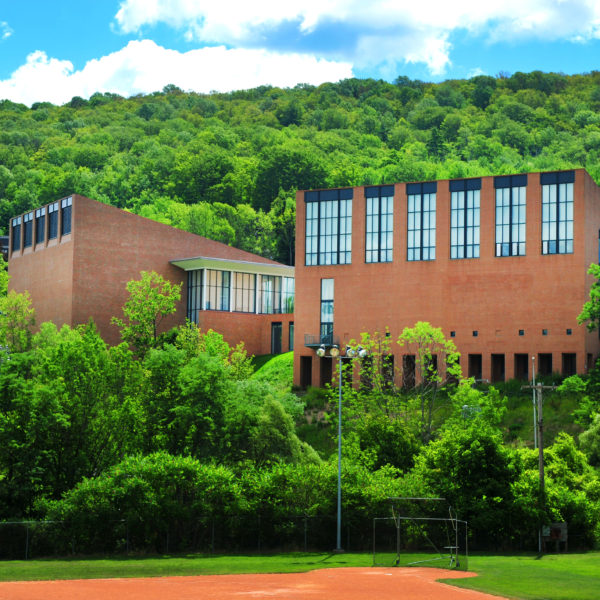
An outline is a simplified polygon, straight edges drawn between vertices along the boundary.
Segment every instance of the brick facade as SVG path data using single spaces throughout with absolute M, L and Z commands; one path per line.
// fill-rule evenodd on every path
M 366 200 L 364 187 L 352 188 L 352 264 L 305 266 L 306 192 L 297 193 L 296 258 L 296 347 L 294 369 L 295 384 L 322 384 L 321 370 L 331 369 L 315 356 L 314 348 L 304 346 L 304 336 L 320 334 L 320 281 L 326 277 L 334 280 L 334 333 L 343 348 L 350 339 L 360 339 L 360 332 L 389 331 L 393 340 L 407 327 L 423 320 L 441 328 L 448 339 L 454 331 L 453 339 L 460 353 L 463 372 L 467 375 L 469 354 L 481 356 L 482 378 L 490 380 L 515 377 L 516 355 L 527 355 L 530 374 L 532 356 L 551 355 L 553 371 L 571 370 L 575 359 L 576 371 L 583 374 L 600 351 L 598 333 L 590 333 L 575 321 L 594 281 L 586 272 L 591 262 L 597 262 L 600 224 L 600 189 L 583 169 L 573 171 L 573 252 L 563 254 L 542 254 L 542 191 L 540 173 L 528 173 L 526 188 L 526 250 L 524 256 L 496 256 L 496 197 L 494 176 L 480 178 L 480 250 L 478 258 L 450 259 L 451 197 L 449 180 L 438 181 L 436 196 L 436 260 L 407 261 L 407 183 L 393 185 L 393 261 L 384 263 L 365 263 Z M 504 356 L 504 374 L 492 371 L 492 355 Z
M 48 240 L 48 221 L 46 217 L 44 242 L 36 245 L 34 232 L 32 246 L 25 248 L 23 243 L 24 229 L 21 225 L 19 249 L 9 252 L 10 288 L 20 292 L 28 289 L 35 309 L 37 322 L 52 321 L 58 326 L 66 323 L 72 326 L 94 319 L 103 338 L 111 345 L 120 342 L 119 329 L 110 323 L 111 317 L 122 315 L 122 307 L 128 296 L 125 286 L 129 280 L 140 278 L 140 272 L 153 270 L 174 283 L 182 283 L 182 297 L 175 312 L 160 325 L 162 331 L 186 321 L 187 276 L 185 271 L 171 264 L 171 260 L 199 256 L 250 264 L 257 268 L 286 268 L 274 261 L 141 217 L 78 195 L 72 195 L 71 233 L 61 236 L 60 211 L 57 239 Z M 287 351 L 289 324 L 294 319 L 292 314 L 254 314 L 217 311 L 202 311 L 198 322 L 202 330 L 213 329 L 224 335 L 225 340 L 232 346 L 243 340 L 250 354 L 266 354 L 271 352 L 271 322 L 282 322 L 282 348 Z M 13 247 L 13 230 L 11 226 L 9 248 Z

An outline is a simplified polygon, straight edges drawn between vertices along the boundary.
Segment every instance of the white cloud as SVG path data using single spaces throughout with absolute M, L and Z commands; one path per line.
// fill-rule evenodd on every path
M 95 92 L 113 92 L 125 96 L 156 91 L 171 83 L 183 89 L 201 92 L 247 89 L 265 84 L 283 87 L 291 87 L 298 83 L 320 84 L 325 81 L 335 81 L 352 76 L 351 64 L 318 59 L 311 55 L 285 54 L 260 50 L 228 49 L 222 46 L 201 48 L 184 53 L 166 49 L 149 40 L 131 41 L 124 49 L 98 59 L 91 60 L 80 71 L 75 71 L 72 62 L 48 57 L 43 51 L 37 51 L 27 56 L 27 62 L 16 70 L 9 79 L 0 82 L 0 97 L 30 105 L 37 101 L 49 101 L 56 104 L 66 103 L 74 96 L 88 97 Z
M 479 67 L 475 67 L 468 72 L 467 77 L 469 79 L 474 77 L 483 75 L 487 75 L 487 73 Z
M 260 45 L 277 49 L 282 40 L 268 37 L 280 27 L 293 25 L 300 37 L 323 31 L 331 34 L 331 27 L 348 31 L 348 36 L 339 36 L 338 47 L 330 48 L 322 55 L 342 57 L 357 64 L 385 64 L 405 62 L 421 62 L 427 64 L 432 73 L 440 74 L 450 62 L 451 45 L 448 40 L 454 31 L 462 30 L 464 35 L 480 36 L 490 43 L 511 40 L 528 39 L 585 41 L 600 36 L 600 2 L 593 0 L 422 0 L 289 0 L 218 0 L 123 0 L 114 20 L 123 33 L 133 33 L 161 23 L 182 31 L 187 39 L 210 43 L 223 43 L 244 47 Z
M 7 39 L 13 34 L 13 30 L 12 29 L 8 24 L 8 23 L 4 21 L 0 21 L 0 41 Z

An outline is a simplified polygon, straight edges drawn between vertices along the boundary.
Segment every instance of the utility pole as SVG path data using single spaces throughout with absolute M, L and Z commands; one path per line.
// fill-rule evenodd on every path
M 544 451 L 543 440 L 543 390 L 554 390 L 556 386 L 545 386 L 541 384 L 524 386 L 520 389 L 532 389 L 534 396 L 534 405 L 537 398 L 537 438 L 539 454 L 538 463 L 539 461 L 539 482 L 540 504 L 540 510 L 545 510 L 545 483 L 544 462 L 543 449 Z M 542 528 L 540 523 L 538 535 L 538 552 L 542 555 Z

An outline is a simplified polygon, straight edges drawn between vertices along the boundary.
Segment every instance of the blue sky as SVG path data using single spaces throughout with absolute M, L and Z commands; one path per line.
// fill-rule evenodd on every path
M 0 97 L 28 104 L 41 100 L 61 104 L 76 96 L 88 97 L 96 91 L 117 93 L 126 96 L 160 90 L 168 83 L 199 92 L 243 89 L 265 84 L 290 87 L 298 83 L 316 84 L 354 76 L 393 79 L 399 75 L 430 81 L 536 70 L 577 73 L 600 69 L 600 0 L 325 0 L 91 0 L 24 0 L 0 0 Z

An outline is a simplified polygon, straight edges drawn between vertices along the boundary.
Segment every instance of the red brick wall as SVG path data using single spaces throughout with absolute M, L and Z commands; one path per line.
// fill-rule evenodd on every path
M 202 331 L 213 329 L 224 335 L 224 339 L 228 342 L 230 346 L 234 346 L 243 341 L 249 355 L 269 354 L 271 350 L 271 324 L 275 322 L 282 322 L 282 352 L 287 352 L 289 348 L 289 323 L 294 321 L 293 314 L 271 314 L 267 315 L 257 314 L 231 313 L 219 311 L 199 311 L 199 325 Z
M 395 184 L 393 263 L 365 264 L 365 205 L 364 188 L 354 188 L 352 233 L 352 265 L 304 267 L 305 204 L 303 191 L 297 194 L 296 332 L 295 383 L 300 383 L 300 356 L 314 356 L 314 351 L 304 347 L 304 334 L 318 334 L 319 327 L 320 278 L 333 278 L 335 282 L 334 331 L 343 345 L 351 338 L 360 338 L 360 332 L 389 331 L 395 340 L 404 328 L 422 320 L 442 328 L 446 336 L 455 331 L 454 341 L 462 355 L 461 363 L 466 374 L 468 353 L 482 354 L 483 378 L 491 378 L 491 353 L 505 354 L 505 379 L 514 377 L 514 353 L 553 353 L 553 370 L 561 371 L 563 353 L 577 353 L 577 370 L 583 372 L 587 352 L 599 353 L 598 339 L 593 340 L 575 320 L 587 295 L 585 274 L 594 250 L 597 254 L 600 202 L 598 189 L 583 170 L 577 170 L 574 190 L 574 253 L 563 255 L 541 255 L 541 190 L 539 174 L 529 174 L 527 189 L 527 220 L 526 257 L 495 257 L 495 195 L 493 177 L 482 177 L 480 227 L 480 259 L 450 260 L 450 196 L 448 180 L 439 181 L 437 192 L 436 260 L 408 262 L 406 258 L 407 207 L 406 184 Z M 313 386 L 319 383 L 318 362 L 313 360 Z M 525 336 L 518 336 L 518 329 L 525 329 Z M 548 329 L 548 336 L 542 336 L 542 329 Z M 572 329 L 572 335 L 566 335 L 566 328 Z
M 14 254 L 10 259 L 11 287 L 19 291 L 29 289 L 40 322 L 48 320 L 74 325 L 87 322 L 91 315 L 96 323 L 103 338 L 112 345 L 120 341 L 118 328 L 110 323 L 112 316 L 122 316 L 122 307 L 128 297 L 125 285 L 132 279 L 139 279 L 141 271 L 153 270 L 174 283 L 183 283 L 181 300 L 177 307 L 177 312 L 164 320 L 160 328 L 162 332 L 185 321 L 187 273 L 170 264 L 170 260 L 200 256 L 214 257 L 272 264 L 278 263 L 237 249 L 121 210 L 74 194 L 72 213 L 72 233 L 60 240 L 50 242 L 49 246 Z M 223 334 L 228 342 L 235 344 L 243 339 L 250 354 L 265 354 L 270 352 L 270 322 L 275 321 L 290 322 L 292 315 L 263 315 L 211 312 L 206 312 L 202 317 L 201 328 L 212 328 Z M 284 329 L 284 351 L 287 347 L 287 325 Z
M 73 268 L 73 233 L 61 237 L 60 219 L 58 226 L 58 235 L 57 239 L 47 240 L 48 218 L 45 219 L 45 242 L 38 245 L 35 242 L 35 230 L 33 236 L 33 243 L 31 247 L 12 252 L 12 227 L 8 226 L 10 233 L 8 270 L 10 277 L 9 288 L 21 292 L 27 290 L 30 294 L 36 313 L 35 317 L 38 324 L 47 321 L 52 321 L 59 327 L 64 324 L 72 324 Z M 23 225 L 21 225 L 21 238 L 23 238 Z

